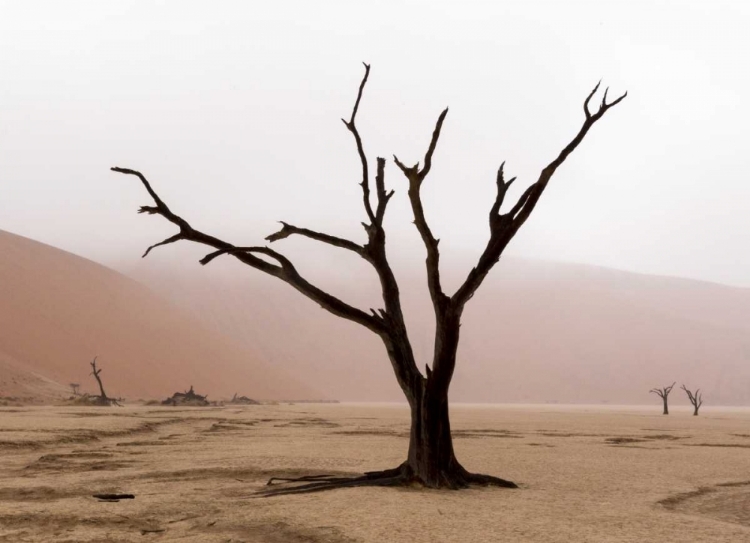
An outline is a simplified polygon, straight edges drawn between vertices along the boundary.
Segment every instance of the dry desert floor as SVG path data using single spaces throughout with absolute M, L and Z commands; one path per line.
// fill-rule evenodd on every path
M 438 491 L 415 488 L 352 488 L 313 494 L 259 498 L 253 494 L 271 477 L 327 473 L 355 473 L 395 466 L 406 456 L 408 413 L 404 405 L 306 404 L 203 408 L 127 406 L 120 408 L 48 407 L 0 408 L 0 542 L 174 541 L 304 543 L 331 542 L 610 542 L 745 542 L 750 541 L 750 410 L 707 408 L 696 418 L 685 408 L 674 407 L 672 415 L 662 416 L 656 402 L 652 407 L 480 406 L 456 405 L 451 408 L 457 455 L 468 469 L 515 480 L 521 489 L 474 488 L 461 491 Z M 93 493 L 133 493 L 136 498 L 114 502 L 97 500 Z

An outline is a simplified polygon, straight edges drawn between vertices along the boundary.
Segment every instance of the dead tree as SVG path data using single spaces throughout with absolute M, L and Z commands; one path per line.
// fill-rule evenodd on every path
M 283 281 L 334 315 L 354 322 L 370 330 L 382 340 L 395 375 L 411 409 L 411 426 L 407 458 L 399 467 L 354 478 L 306 477 L 302 486 L 276 488 L 266 494 L 279 494 L 315 491 L 336 487 L 370 485 L 397 485 L 414 482 L 433 488 L 463 488 L 473 483 L 516 488 L 514 483 L 491 476 L 469 473 L 459 462 L 454 453 L 449 420 L 448 391 L 455 368 L 461 317 L 467 302 L 472 298 L 511 240 L 532 213 L 553 175 L 607 111 L 625 99 L 626 93 L 608 103 L 606 89 L 595 112 L 588 108 L 600 85 L 595 86 L 583 103 L 584 120 L 578 131 L 509 209 L 502 210 L 509 189 L 516 178 L 506 180 L 503 165 L 497 170 L 495 196 L 489 211 L 489 240 L 478 261 L 456 292 L 450 295 L 445 292 L 440 278 L 438 240 L 428 224 L 421 198 L 421 191 L 432 168 L 434 155 L 448 109 L 439 115 L 422 163 L 409 166 L 394 156 L 394 161 L 407 180 L 407 191 L 416 226 L 426 249 L 427 282 L 436 320 L 433 358 L 421 374 L 406 329 L 398 284 L 386 255 L 386 233 L 383 226 L 386 209 L 395 191 L 386 189 L 385 176 L 386 159 L 378 156 L 375 166 L 373 203 L 370 165 L 355 121 L 371 67 L 365 63 L 365 72 L 349 119 L 342 119 L 345 127 L 352 134 L 361 165 L 361 190 L 366 219 L 363 223 L 366 239 L 364 244 L 281 221 L 281 229 L 265 239 L 274 242 L 296 235 L 352 252 L 371 264 L 380 281 L 384 307 L 366 311 L 353 306 L 321 289 L 302 276 L 290 259 L 268 246 L 237 246 L 196 229 L 166 204 L 140 171 L 115 166 L 112 171 L 137 177 L 155 204 L 140 207 L 139 213 L 159 215 L 177 227 L 178 233 L 146 249 L 144 258 L 153 248 L 183 240 L 205 245 L 215 249 L 199 261 L 204 265 L 223 255 L 230 255 L 244 264 Z
M 91 375 L 93 375 L 97 382 L 100 390 L 100 395 L 94 399 L 96 399 L 96 403 L 100 405 L 104 405 L 108 406 L 115 405 L 119 406 L 119 403 L 114 398 L 110 398 L 106 395 L 101 378 L 99 376 L 102 370 L 96 368 L 96 361 L 98 357 L 95 357 L 91 363 L 92 371 Z
M 680 387 L 686 392 L 690 402 L 694 407 L 694 411 L 693 415 L 698 417 L 699 409 L 703 403 L 702 396 L 700 393 L 700 389 L 697 389 L 694 394 L 688 389 L 687 389 L 684 384 Z
M 74 383 L 70 383 L 69 386 L 71 387 L 73 395 L 76 396 L 80 395 L 78 390 L 80 386 L 80 384 Z
M 663 401 L 663 415 L 669 415 L 668 404 L 668 396 L 676 382 L 673 382 L 673 384 L 667 387 L 661 389 L 657 388 L 652 389 L 648 392 L 654 393 L 661 397 Z

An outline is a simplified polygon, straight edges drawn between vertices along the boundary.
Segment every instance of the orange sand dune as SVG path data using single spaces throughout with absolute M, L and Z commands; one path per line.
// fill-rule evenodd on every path
M 90 375 L 89 361 L 98 354 L 107 395 L 127 398 L 164 397 L 191 385 L 211 399 L 231 396 L 235 392 L 261 399 L 319 398 L 319 394 L 287 375 L 284 369 L 269 366 L 255 353 L 223 334 L 212 331 L 141 284 L 98 264 L 26 238 L 0 231 L 0 351 L 0 396 L 28 395 L 30 389 L 46 395 L 61 388 L 48 380 L 64 386 L 71 382 L 81 383 L 83 391 L 96 392 L 96 384 Z
M 671 399 L 676 404 L 688 403 L 679 383 L 703 389 L 706 404 L 750 404 L 750 290 L 690 280 L 643 275 L 589 266 L 505 258 L 468 305 L 463 321 L 459 360 L 451 390 L 453 401 L 498 402 L 659 403 L 659 399 L 647 392 L 653 387 L 679 382 Z M 224 332 L 333 397 L 345 400 L 402 400 L 381 342 L 368 331 L 332 316 L 282 283 L 225 260 L 204 268 L 175 248 L 151 261 L 147 259 L 129 271 L 181 304 L 208 325 Z M 433 320 L 422 269 L 398 273 L 411 337 L 421 367 L 430 360 Z M 376 280 L 366 272 L 320 263 L 312 278 L 361 308 L 380 307 Z M 444 274 L 449 285 L 457 284 L 458 273 L 449 269 Z M 177 271 L 175 261 L 185 264 Z

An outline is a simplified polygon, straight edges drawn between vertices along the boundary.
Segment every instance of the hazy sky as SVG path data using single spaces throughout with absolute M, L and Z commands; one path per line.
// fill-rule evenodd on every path
M 136 180 L 108 172 L 113 165 L 142 169 L 174 210 L 199 227 L 239 244 L 256 244 L 276 229 L 275 219 L 361 239 L 362 209 L 354 141 L 338 119 L 349 115 L 366 60 L 373 66 L 358 122 L 369 157 L 398 155 L 407 164 L 422 159 L 437 115 L 446 104 L 451 107 L 431 174 L 423 189 L 427 214 L 448 261 L 469 264 L 485 243 L 496 168 L 505 159 L 507 173 L 518 176 L 517 193 L 531 182 L 581 126 L 583 98 L 601 77 L 616 95 L 628 89 L 628 99 L 607 114 L 557 174 L 534 215 L 510 247 L 509 254 L 590 263 L 636 271 L 692 277 L 750 287 L 750 182 L 747 178 L 750 142 L 749 10 L 747 2 L 402 1 L 147 2 L 0 1 L 0 227 L 105 262 L 135 259 L 146 246 L 174 232 L 158 218 L 135 215 L 138 205 L 151 203 Z M 423 259 L 405 197 L 405 179 L 389 161 L 386 183 L 397 191 L 387 219 L 393 254 Z M 169 247 L 154 258 L 170 259 Z

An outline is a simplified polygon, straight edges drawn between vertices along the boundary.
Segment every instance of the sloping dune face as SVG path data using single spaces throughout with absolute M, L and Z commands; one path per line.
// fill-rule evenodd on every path
M 214 399 L 231 396 L 234 392 L 261 399 L 299 399 L 319 398 L 318 394 L 288 376 L 285 371 L 267 365 L 249 347 L 239 345 L 229 337 L 210 329 L 137 282 L 98 264 L 46 245 L 0 230 L 0 348 L 0 361 L 19 375 L 3 385 L 5 395 L 13 395 L 13 379 L 18 383 L 21 370 L 64 384 L 80 382 L 82 391 L 98 392 L 88 364 L 97 354 L 107 395 L 137 399 L 163 397 L 194 385 L 197 391 Z
M 648 390 L 678 382 L 670 402 L 676 406 L 688 404 L 679 383 L 703 390 L 706 405 L 734 405 L 750 403 L 750 290 L 702 282 L 637 274 L 589 266 L 505 258 L 468 305 L 464 315 L 458 364 L 450 392 L 453 401 L 486 402 L 660 403 Z M 158 274 L 141 272 L 140 278 L 187 308 L 209 325 L 253 346 L 297 376 L 341 400 L 402 400 L 382 344 L 367 330 L 329 315 L 282 283 L 243 267 L 218 264 L 209 270 L 196 265 Z M 431 361 L 434 321 L 422 269 L 399 274 L 407 321 L 420 368 Z M 331 291 L 362 308 L 379 307 L 377 284 L 364 274 L 336 275 L 336 265 L 318 272 L 315 280 L 328 282 Z M 447 269 L 443 272 L 449 289 L 455 288 L 458 271 Z

